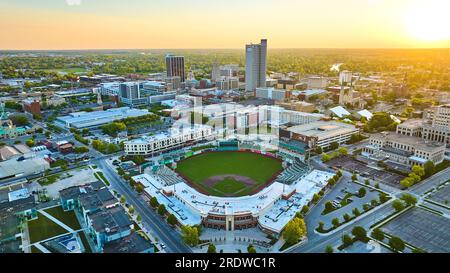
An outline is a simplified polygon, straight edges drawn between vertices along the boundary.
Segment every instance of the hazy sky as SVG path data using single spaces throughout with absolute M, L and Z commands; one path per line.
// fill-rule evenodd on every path
M 450 47 L 450 17 L 447 13 L 450 9 L 449 0 L 236 0 L 0 0 L 0 49 L 66 49 L 189 48 L 242 48 L 248 42 L 258 42 L 260 38 L 268 38 L 270 48 L 363 48 Z

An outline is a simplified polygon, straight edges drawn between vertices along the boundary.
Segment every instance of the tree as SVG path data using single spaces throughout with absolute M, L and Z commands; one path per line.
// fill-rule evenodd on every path
M 177 223 L 178 222 L 176 218 L 173 214 L 169 214 L 168 219 L 167 217 L 167 221 L 170 225 L 175 226 Z
M 283 237 L 288 244 L 294 244 L 298 242 L 303 236 L 305 236 L 307 231 L 306 226 L 304 220 L 296 217 L 290 221 L 286 226 L 283 232 Z
M 32 138 L 31 138 L 27 140 L 26 143 L 27 146 L 32 147 L 35 145 L 35 140 Z
M 405 207 L 402 201 L 401 201 L 397 199 L 398 200 L 394 200 L 392 204 L 392 206 L 397 212 L 402 211 Z
M 379 241 L 383 241 L 385 236 L 384 237 L 384 233 L 380 230 L 382 229 L 376 228 L 372 231 L 371 235 L 373 238 Z
M 369 179 L 365 179 L 365 185 L 370 186 L 370 180 Z
M 135 210 L 133 206 L 131 205 L 129 208 L 129 212 L 130 214 L 134 214 Z
M 159 204 L 156 197 L 152 197 L 150 200 L 150 202 L 149 202 L 151 207 L 156 208 Z
M 256 253 L 256 251 L 255 247 L 251 244 L 249 246 L 248 244 L 247 251 L 249 253 Z
M 424 168 L 418 165 L 416 165 L 412 167 L 412 172 L 418 176 L 421 177 L 425 175 L 425 172 Z
M 141 222 L 142 220 L 142 218 L 140 214 L 138 214 L 136 220 L 138 221 L 136 222 Z
M 432 175 L 435 171 L 435 166 L 433 162 L 431 161 L 427 161 L 424 165 L 425 178 L 426 177 L 428 177 Z
M 323 152 L 322 148 L 319 146 L 317 146 L 315 150 L 316 154 L 322 154 Z
M 333 253 L 334 251 L 333 247 L 331 245 L 327 245 L 325 249 L 325 253 Z
M 102 126 L 101 128 L 103 132 L 103 133 L 107 134 L 111 136 L 117 136 L 117 133 L 126 129 L 126 125 L 124 123 L 120 122 L 113 122 Z
M 402 195 L 400 199 L 404 201 L 407 206 L 413 206 L 417 203 L 417 199 L 413 196 L 410 194 L 406 193 Z
M 358 192 L 358 197 L 362 198 L 363 197 L 366 195 L 366 189 L 363 187 L 361 187 Z
M 386 195 L 388 194 L 382 193 L 379 194 L 379 199 L 380 203 L 384 203 L 388 201 L 389 199 L 390 198 Z
M 339 146 L 340 145 L 336 142 L 332 142 L 330 145 L 330 149 L 333 150 L 337 149 Z
M 332 187 L 336 184 L 336 181 L 334 177 L 333 177 L 328 180 L 328 184 L 331 188 Z
M 333 218 L 332 221 L 332 223 L 334 227 L 338 227 L 340 223 L 338 218 Z
M 135 155 L 137 156 L 133 156 L 131 160 L 135 163 L 135 164 L 140 165 L 144 164 L 146 161 L 144 157 L 145 156 L 139 155 Z
M 210 243 L 208 246 L 207 254 L 208 253 L 216 253 L 216 246 L 214 244 Z
M 198 245 L 199 241 L 199 233 L 197 228 L 193 226 L 182 226 L 181 229 L 181 236 L 184 243 L 192 247 Z
M 358 208 L 354 208 L 352 211 L 353 215 L 356 217 L 360 215 L 361 214 Z
M 344 221 L 347 222 L 351 219 L 350 215 L 347 213 L 346 212 L 343 216 Z
M 144 188 L 142 184 L 138 184 L 136 187 L 136 191 L 140 194 L 143 192 Z
M 344 156 L 348 155 L 348 149 L 344 147 L 340 147 L 338 150 L 339 154 Z
M 350 235 L 344 234 L 346 235 L 343 235 L 341 239 L 344 246 L 348 246 L 352 244 L 353 244 L 353 240 Z
M 162 216 L 166 214 L 167 211 L 164 204 L 160 204 L 158 207 L 158 214 Z
M 325 204 L 325 211 L 328 212 L 332 211 L 334 208 L 334 207 L 331 201 L 327 201 Z
M 120 202 L 121 204 L 125 204 L 126 200 L 125 196 L 122 195 L 120 198 Z
M 24 126 L 29 124 L 29 121 L 26 115 L 21 114 L 19 115 L 13 115 L 8 118 L 13 122 L 14 125 L 19 126 Z
M 401 238 L 394 236 L 392 236 L 389 240 L 389 246 L 390 246 L 396 251 L 403 251 L 405 248 L 405 244 Z
M 309 206 L 308 205 L 304 205 L 302 208 L 301 213 L 304 214 L 308 213 L 309 209 Z
M 355 226 L 352 230 L 352 235 L 358 240 L 363 241 L 363 242 L 367 240 L 367 233 L 365 229 L 363 227 L 359 226 Z
M 414 186 L 415 180 L 415 179 L 411 177 L 408 177 L 404 178 L 404 179 L 400 181 L 400 183 L 404 188 L 408 188 L 412 186 L 413 184 Z M 412 172 L 411 174 L 413 174 Z
M 315 203 L 317 203 L 320 199 L 320 197 L 316 192 L 313 196 L 312 202 L 313 201 Z
M 329 161 L 331 160 L 331 156 L 325 153 L 323 153 L 321 159 L 323 163 L 324 161 L 324 163 Z
M 353 173 L 351 178 L 353 182 L 354 181 L 357 181 L 358 179 L 358 177 L 356 173 Z
M 318 224 L 318 226 L 317 230 L 319 231 L 323 231 L 324 229 L 324 222 L 320 221 Z

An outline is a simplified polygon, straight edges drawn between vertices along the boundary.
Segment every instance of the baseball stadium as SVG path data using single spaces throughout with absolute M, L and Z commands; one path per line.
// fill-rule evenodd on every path
M 231 230 L 259 227 L 265 232 L 278 235 L 286 225 L 304 205 L 309 204 L 315 194 L 322 190 L 326 186 L 327 181 L 335 174 L 316 170 L 312 171 L 304 161 L 291 155 L 287 152 L 270 150 L 252 141 L 230 140 L 226 141 L 215 141 L 192 146 L 166 153 L 159 158 L 148 171 L 132 178 L 144 186 L 144 192 L 149 198 L 156 197 L 159 203 L 164 205 L 178 220 L 182 225 L 202 225 L 208 228 Z

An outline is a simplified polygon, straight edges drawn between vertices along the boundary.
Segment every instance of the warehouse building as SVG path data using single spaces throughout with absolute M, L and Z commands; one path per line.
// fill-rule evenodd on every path
M 315 122 L 286 128 L 280 130 L 280 139 L 288 141 L 297 141 L 306 144 L 310 148 L 321 147 L 322 149 L 330 147 L 331 143 L 336 142 L 339 144 L 343 144 L 350 140 L 351 136 L 359 133 L 359 129 L 350 124 L 332 121 L 328 122 L 324 121 Z
M 100 127 L 101 126 L 115 121 L 131 117 L 137 117 L 147 115 L 151 113 L 148 110 L 134 109 L 127 107 L 117 108 L 109 109 L 105 111 L 84 112 L 78 112 L 70 113 L 69 115 L 60 117 L 57 118 L 56 123 L 62 127 L 69 128 L 74 128 L 79 129 Z

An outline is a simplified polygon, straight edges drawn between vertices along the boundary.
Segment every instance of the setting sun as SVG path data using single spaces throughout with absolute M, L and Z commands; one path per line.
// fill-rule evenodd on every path
M 418 39 L 426 41 L 438 41 L 450 38 L 450 18 L 447 13 L 450 9 L 450 2 L 443 0 L 433 0 L 435 1 L 421 2 L 417 2 L 407 9 L 405 16 L 405 21 L 407 29 L 410 35 Z

